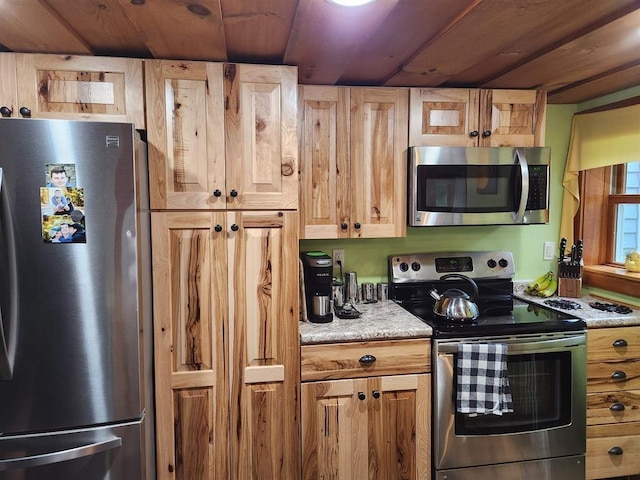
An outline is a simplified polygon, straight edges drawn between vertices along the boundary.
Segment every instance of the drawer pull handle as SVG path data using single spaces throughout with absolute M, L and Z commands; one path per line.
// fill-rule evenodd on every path
M 623 371 L 617 370 L 612 373 L 611 378 L 615 380 L 623 380 L 627 378 L 626 373 Z
M 611 455 L 622 455 L 623 453 L 623 449 L 620 447 L 616 446 L 609 449 L 608 452 Z
M 366 399 L 366 396 L 364 392 L 358 392 L 358 397 L 360 401 L 361 399 L 361 401 Z
M 625 410 L 625 406 L 623 403 L 619 402 L 614 402 L 610 407 L 610 409 L 611 411 L 620 412 Z
M 373 390 L 372 393 L 373 398 L 376 399 L 380 398 L 381 395 L 379 391 L 375 390 Z
M 360 363 L 365 364 L 371 364 L 375 362 L 376 361 L 376 357 L 372 355 L 368 354 L 364 355 L 359 359 L 359 361 Z
M 627 347 L 628 345 L 626 340 L 622 339 L 619 339 L 613 342 L 613 347 Z

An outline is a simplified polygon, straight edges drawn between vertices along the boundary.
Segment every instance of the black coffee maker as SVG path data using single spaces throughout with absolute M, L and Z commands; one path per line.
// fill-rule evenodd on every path
M 303 264 L 305 300 L 308 320 L 315 323 L 327 323 L 333 321 L 332 306 L 332 276 L 333 266 L 332 257 L 321 251 L 311 251 L 307 252 L 301 252 L 300 256 Z

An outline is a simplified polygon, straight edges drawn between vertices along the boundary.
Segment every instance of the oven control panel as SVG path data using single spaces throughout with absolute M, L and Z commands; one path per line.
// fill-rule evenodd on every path
M 512 279 L 515 273 L 515 267 L 512 253 L 505 251 L 484 251 L 480 252 L 463 252 L 449 253 L 445 252 L 435 253 L 402 254 L 389 256 L 389 275 L 390 283 L 401 283 L 432 281 L 439 280 L 444 274 L 459 273 L 474 279 L 490 278 L 501 279 L 507 278 Z

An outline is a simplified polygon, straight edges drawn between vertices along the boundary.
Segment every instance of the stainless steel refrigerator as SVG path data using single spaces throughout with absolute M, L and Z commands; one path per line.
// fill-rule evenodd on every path
M 34 119 L 0 119 L 0 480 L 95 480 L 99 479 L 124 480 L 155 478 L 154 466 L 150 254 L 146 145 L 132 124 Z

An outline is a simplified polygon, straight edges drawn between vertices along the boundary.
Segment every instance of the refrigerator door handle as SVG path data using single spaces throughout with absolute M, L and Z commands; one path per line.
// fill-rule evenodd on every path
M 119 437 L 112 437 L 105 440 L 69 449 L 42 454 L 24 457 L 0 460 L 0 471 L 4 471 L 14 469 L 21 469 L 63 462 L 64 461 L 90 456 L 122 446 L 122 439 Z
M 4 223 L 0 220 L 1 227 L 0 234 L 4 235 L 7 247 L 6 258 L 8 265 L 9 278 L 8 287 L 10 291 L 8 296 L 11 304 L 7 306 L 9 311 L 8 320 L 3 314 L 2 308 L 0 305 L 0 380 L 11 380 L 13 376 L 13 369 L 15 357 L 15 350 L 17 338 L 18 300 L 18 288 L 17 265 L 15 241 L 15 236 L 13 228 L 13 216 L 8 193 L 4 187 L 5 181 L 4 171 L 0 167 L 0 215 L 5 219 Z M 8 321 L 8 336 L 5 327 L 4 321 Z

